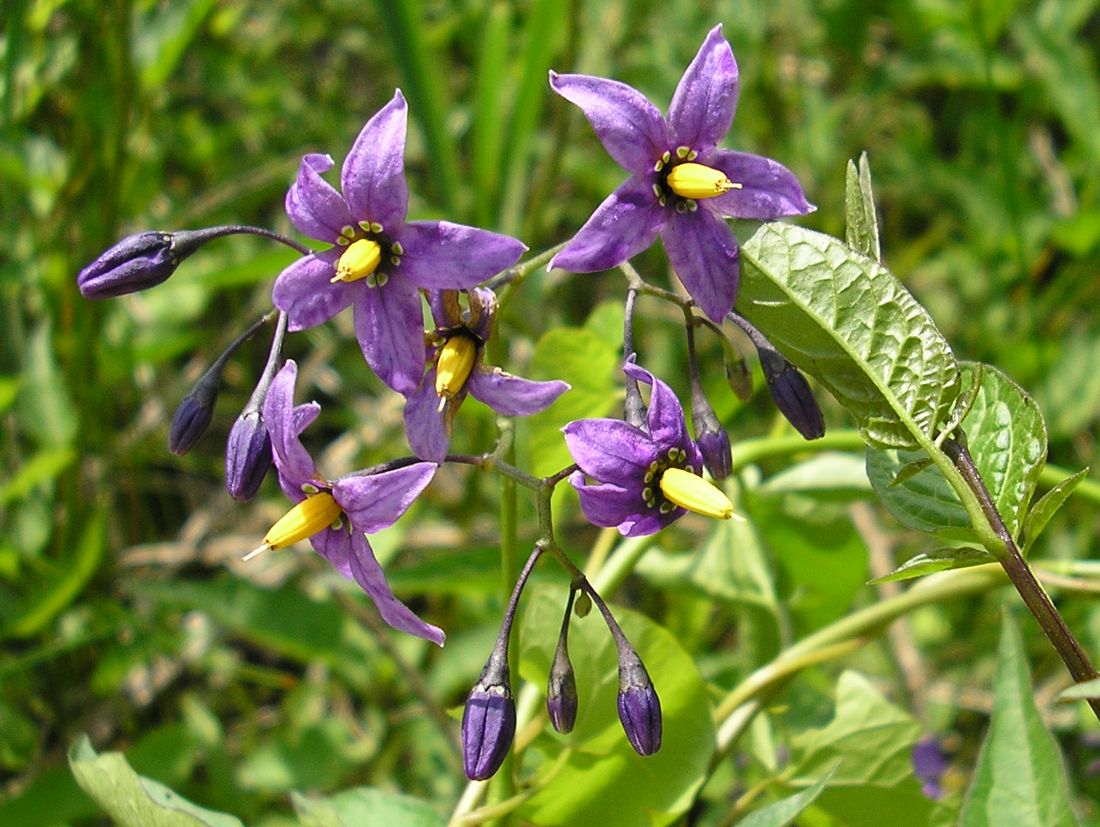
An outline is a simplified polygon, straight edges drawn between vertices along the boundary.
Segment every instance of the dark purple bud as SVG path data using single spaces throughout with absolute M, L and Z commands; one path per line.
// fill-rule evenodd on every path
M 704 464 L 713 479 L 717 481 L 727 478 L 732 470 L 732 455 L 728 435 L 718 419 L 713 409 L 697 382 L 693 382 L 692 395 L 692 420 L 696 441 L 704 460 Z
M 565 610 L 558 642 L 548 680 L 547 699 L 547 709 L 550 720 L 555 730 L 562 733 L 570 733 L 575 725 L 578 708 L 578 699 L 574 672 L 568 653 L 568 633 L 572 608 L 577 591 L 573 588 L 570 592 Z
M 911 758 L 915 775 L 922 781 L 922 792 L 926 797 L 937 800 L 943 796 L 943 791 L 940 784 L 941 779 L 948 765 L 947 759 L 940 747 L 937 739 L 933 736 L 926 736 L 916 743 L 912 749 Z
M 662 722 L 660 702 L 646 670 L 634 650 L 628 645 L 620 645 L 619 662 L 619 690 L 617 702 L 620 721 L 633 748 L 639 755 L 646 756 L 656 753 L 661 746 Z
M 223 233 L 222 229 L 212 228 L 207 230 L 174 232 L 148 231 L 129 236 L 111 247 L 79 273 L 77 279 L 78 286 L 84 298 L 97 299 L 114 297 L 151 288 L 163 282 L 174 273 L 179 264 L 207 241 Z
M 182 455 L 190 451 L 205 432 L 212 421 L 221 375 L 220 365 L 224 363 L 219 362 L 201 377 L 192 390 L 181 402 L 175 412 L 169 434 L 169 449 L 173 454 Z
M 804 376 L 788 361 L 776 351 L 760 347 L 759 354 L 765 378 L 774 401 L 781 412 L 802 436 L 808 440 L 820 438 L 825 435 L 825 425 L 822 413 Z
M 225 460 L 226 489 L 234 499 L 244 502 L 250 499 L 256 494 L 272 463 L 272 451 L 270 438 L 259 410 L 247 408 L 235 421 L 228 437 Z
M 498 645 L 494 650 L 466 702 L 461 726 L 465 775 L 472 780 L 484 780 L 490 778 L 500 767 L 511 745 L 516 725 L 516 710 L 509 681 L 506 648 Z

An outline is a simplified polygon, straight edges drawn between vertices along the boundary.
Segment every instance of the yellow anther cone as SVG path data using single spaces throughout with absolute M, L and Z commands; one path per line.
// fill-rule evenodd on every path
M 331 526 L 341 514 L 342 510 L 330 493 L 322 492 L 303 499 L 273 525 L 264 538 L 262 548 L 279 549 L 308 538 Z
M 372 274 L 377 268 L 381 260 L 381 246 L 373 240 L 361 238 L 351 243 L 336 263 L 336 273 L 331 282 L 348 282 L 362 279 Z
M 741 184 L 732 182 L 722 171 L 701 164 L 689 162 L 676 165 L 670 171 L 667 177 L 667 183 L 674 193 L 686 199 L 696 200 L 714 197 L 734 189 L 741 189 Z
M 448 339 L 441 349 L 437 362 L 437 372 L 435 386 L 437 395 L 444 399 L 453 398 L 462 390 L 474 366 L 477 348 L 476 342 L 468 335 L 458 334 Z
M 666 499 L 678 506 L 699 514 L 717 519 L 730 519 L 734 512 L 733 505 L 726 495 L 713 484 L 690 472 L 679 468 L 668 468 L 661 476 L 659 483 L 660 488 Z

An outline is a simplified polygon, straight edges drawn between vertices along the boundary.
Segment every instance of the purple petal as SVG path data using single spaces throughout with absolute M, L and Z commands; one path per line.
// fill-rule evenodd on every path
M 362 285 L 339 282 L 334 284 L 330 281 L 335 272 L 334 264 L 341 252 L 340 248 L 335 248 L 323 252 L 303 257 L 292 263 L 278 276 L 273 289 L 272 298 L 275 305 L 288 314 L 288 330 L 296 331 L 322 324 L 351 304 L 356 291 L 362 289 Z
M 450 439 L 450 434 L 444 414 L 439 408 L 439 398 L 435 390 L 435 382 L 436 372 L 434 368 L 429 370 L 421 384 L 413 394 L 408 397 L 404 411 L 404 419 L 408 442 L 415 455 L 422 459 L 434 462 L 442 462 L 446 456 Z
M 514 264 L 527 248 L 519 241 L 511 237 L 464 225 L 444 221 L 406 223 L 393 236 L 404 248 L 399 269 L 402 275 L 418 286 L 428 289 L 458 289 L 470 287 L 483 281 Z
M 571 422 L 562 429 L 568 449 L 574 460 L 584 472 L 602 482 L 609 482 L 622 485 L 636 485 L 640 492 L 643 477 L 648 467 L 658 456 L 659 448 L 648 435 L 641 430 L 620 420 L 610 419 L 585 419 Z
M 374 602 L 383 620 L 393 628 L 432 641 L 441 647 L 446 637 L 440 629 L 423 621 L 395 596 L 387 583 L 384 572 L 378 563 L 365 536 L 357 531 L 353 531 L 351 537 L 351 553 L 350 557 L 351 571 L 354 578 Z
M 348 517 L 356 530 L 369 534 L 388 528 L 409 508 L 416 498 L 431 481 L 437 468 L 434 463 L 420 462 L 408 466 L 375 474 L 345 476 L 335 482 L 332 489 L 334 498 Z
M 802 187 L 792 172 L 776 161 L 762 156 L 729 150 L 718 150 L 708 156 L 705 162 L 725 173 L 731 181 L 742 184 L 742 188 L 700 203 L 700 207 L 706 207 L 729 217 L 763 220 L 770 220 L 786 216 L 807 214 L 817 208 L 806 200 Z
M 669 130 L 674 144 L 702 151 L 715 146 L 725 135 L 731 126 L 739 94 L 739 71 L 730 46 L 722 35 L 722 28 L 719 24 L 711 30 L 692 62 L 680 80 L 669 109 Z
M 263 417 L 271 438 L 273 458 L 280 475 L 281 482 L 285 479 L 301 498 L 300 485 L 315 478 L 315 467 L 312 459 L 298 438 L 299 431 L 296 420 L 312 419 L 306 414 L 297 417 L 293 402 L 294 389 L 297 373 L 296 362 L 288 359 L 273 380 L 264 401 Z
M 581 108 L 605 148 L 615 161 L 636 176 L 652 174 L 654 165 L 669 145 L 667 125 L 661 114 L 646 97 L 632 87 L 618 81 L 574 73 L 561 75 L 550 71 L 550 86 L 560 95 Z
M 426 355 L 422 312 L 417 287 L 410 281 L 398 275 L 391 275 L 385 286 L 364 289 L 355 301 L 354 321 L 357 338 L 368 364 L 389 387 L 407 397 L 417 388 L 423 373 Z
M 677 397 L 667 384 L 653 376 L 649 371 L 631 362 L 626 362 L 623 367 L 625 374 L 638 381 L 652 386 L 647 415 L 647 422 L 652 440 L 657 444 L 657 450 L 662 451 L 670 447 L 683 447 L 689 440 L 683 409 Z
M 617 266 L 650 246 L 671 213 L 659 204 L 650 184 L 641 179 L 630 178 L 607 197 L 561 252 L 556 255 L 549 264 L 550 268 L 558 267 L 573 272 L 584 273 L 609 269 Z
M 574 472 L 570 477 L 570 482 L 578 494 L 585 516 L 592 524 L 603 527 L 617 527 L 624 536 L 641 536 L 654 533 L 682 514 L 683 509 L 676 509 L 662 516 L 656 508 L 647 508 L 640 487 L 629 489 L 612 484 L 588 485 L 582 472 Z
M 561 381 L 533 381 L 514 376 L 494 367 L 480 366 L 470 375 L 466 387 L 472 395 L 499 413 L 510 416 L 535 414 L 545 409 L 571 386 Z
M 720 323 L 733 305 L 737 290 L 739 271 L 739 249 L 736 239 L 724 221 L 701 207 L 697 212 L 677 213 L 672 216 L 661 234 L 665 249 L 674 270 L 692 298 L 713 321 Z
M 287 193 L 285 204 L 287 213 L 294 227 L 307 236 L 333 244 L 344 227 L 355 224 L 344 198 L 320 175 L 333 167 L 334 163 L 330 155 L 308 154 L 302 158 L 296 180 Z
M 352 542 L 351 535 L 345 525 L 338 528 L 328 528 L 312 536 L 310 542 L 315 551 L 332 565 L 340 575 L 348 579 L 353 579 L 351 564 L 352 550 Z
M 397 89 L 392 100 L 370 119 L 361 131 L 345 160 L 341 175 L 342 190 L 352 213 L 357 219 L 380 223 L 387 232 L 393 233 L 404 220 L 408 203 L 408 190 L 404 172 L 404 153 L 407 119 L 407 107 L 402 93 Z

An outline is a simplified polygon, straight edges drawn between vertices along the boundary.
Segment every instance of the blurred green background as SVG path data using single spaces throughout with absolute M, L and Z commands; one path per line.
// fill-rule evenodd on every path
M 235 2 L 231 0 L 5 0 L 0 112 L 0 824 L 97 823 L 97 806 L 73 782 L 64 755 L 84 731 L 99 750 L 123 749 L 135 767 L 198 802 L 259 825 L 291 817 L 290 790 L 322 794 L 362 784 L 416 795 L 446 814 L 463 790 L 453 717 L 490 647 L 500 616 L 498 482 L 470 471 L 445 469 L 412 514 L 376 543 L 399 592 L 450 635 L 442 652 L 377 630 L 368 602 L 308 553 L 283 552 L 249 566 L 238 562 L 284 508 L 272 479 L 252 504 L 236 505 L 221 488 L 223 438 L 261 371 L 268 343 L 260 335 L 230 364 L 212 431 L 182 460 L 165 450 L 173 407 L 223 346 L 269 306 L 270 282 L 294 255 L 257 238 L 226 238 L 199 252 L 163 288 L 120 300 L 85 302 L 75 288 L 75 273 L 126 233 L 243 222 L 290 232 L 281 204 L 302 153 L 330 152 L 339 164 L 362 124 L 401 87 L 411 106 L 408 160 L 413 218 L 444 217 L 518 235 L 536 252 L 566 239 L 623 177 L 576 110 L 548 93 L 547 69 L 609 75 L 639 87 L 662 109 L 710 26 L 722 21 L 742 71 L 741 103 L 727 145 L 776 157 L 796 172 L 818 211 L 801 223 L 842 235 L 845 161 L 867 150 L 876 183 L 886 262 L 928 308 L 960 357 L 995 363 L 1035 396 L 1048 421 L 1052 462 L 1076 470 L 1094 461 L 1100 401 L 1100 72 L 1100 17 L 1095 0 L 929 0 L 498 2 Z M 929 546 L 878 510 L 868 489 L 826 471 L 795 498 L 753 492 L 794 460 L 767 460 L 740 481 L 758 526 L 762 577 L 773 585 L 765 606 L 675 577 L 659 562 L 641 568 L 616 599 L 639 607 L 675 634 L 713 687 L 728 687 L 791 640 L 868 601 L 866 533 L 856 530 L 852 508 L 876 521 L 899 560 Z M 946 734 L 956 773 L 965 779 L 986 722 L 1001 593 L 914 615 L 911 633 L 927 696 L 915 698 L 888 640 L 858 662 L 929 730 Z M 309 441 L 333 475 L 405 452 L 399 402 L 368 374 L 344 319 L 292 337 L 286 351 L 304 366 L 300 395 L 323 403 Z M 621 278 L 538 273 L 523 284 L 500 321 L 509 369 L 541 379 L 556 375 L 553 354 L 534 346 L 548 330 L 588 323 L 586 341 L 605 342 L 603 383 L 615 387 L 617 312 L 602 300 L 622 300 Z M 1066 679 L 1025 618 L 1025 641 L 1082 799 L 1098 794 L 1096 728 L 1049 701 Z M 724 388 L 716 343 L 701 341 L 710 392 L 734 439 L 784 432 L 764 392 L 742 405 Z M 643 303 L 639 342 L 646 361 L 687 393 L 676 313 Z M 1089 558 L 1097 531 L 1096 506 L 1073 502 L 1040 544 L 1046 559 Z M 794 695 L 803 706 L 789 729 L 826 719 L 834 671 L 825 666 Z M 472 403 L 460 413 L 459 451 L 492 448 L 493 418 Z M 1085 597 L 1063 604 L 1090 651 L 1100 651 L 1100 613 Z M 565 539 L 577 549 L 611 541 L 583 526 L 570 493 L 559 514 Z M 561 452 L 521 429 L 520 461 L 547 473 Z M 635 261 L 645 275 L 663 284 L 667 266 L 656 248 Z M 661 540 L 666 553 L 698 545 L 691 527 Z M 520 541 L 533 534 L 533 505 L 520 497 Z M 823 399 L 830 430 L 850 428 L 842 411 Z M 704 796 L 720 813 L 729 790 L 708 788 Z M 564 577 L 547 565 L 536 576 L 562 586 Z

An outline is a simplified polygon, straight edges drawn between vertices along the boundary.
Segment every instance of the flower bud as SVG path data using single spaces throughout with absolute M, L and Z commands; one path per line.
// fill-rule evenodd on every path
M 617 703 L 620 720 L 632 747 L 639 755 L 646 756 L 656 753 L 661 746 L 662 722 L 660 702 L 648 674 L 633 648 L 625 644 L 620 647 L 619 668 L 619 689 Z
M 941 784 L 941 779 L 948 766 L 948 762 L 935 736 L 928 735 L 917 742 L 912 746 L 911 757 L 914 773 L 922 783 L 922 793 L 928 798 L 937 800 L 943 797 L 943 790 Z
M 202 376 L 188 395 L 181 401 L 174 414 L 169 434 L 169 449 L 173 454 L 183 455 L 190 451 L 209 426 L 212 420 L 220 381 L 220 369 L 214 372 L 217 364 Z
M 752 374 L 744 358 L 736 358 L 724 357 L 724 370 L 728 385 L 738 399 L 742 402 L 747 402 L 751 399 L 753 390 Z
M 703 458 L 704 464 L 713 479 L 719 481 L 729 476 L 732 470 L 732 454 L 728 436 L 698 384 L 693 382 L 692 397 L 692 421 L 695 432 L 695 438 Z
M 802 436 L 808 440 L 820 438 L 825 435 L 825 423 L 820 409 L 806 379 L 794 366 L 776 351 L 760 347 L 759 354 L 765 378 L 774 401 L 783 415 Z
M 168 232 L 148 231 L 129 236 L 108 249 L 78 274 L 77 282 L 84 298 L 95 299 L 114 297 L 151 288 L 163 282 L 174 273 L 179 264 L 207 241 L 225 233 L 220 227 L 205 230 Z
M 258 409 L 246 409 L 233 424 L 228 437 L 225 457 L 226 487 L 232 498 L 242 502 L 249 500 L 256 494 L 272 463 L 272 450 L 270 437 Z
M 564 616 L 560 635 L 548 679 L 547 700 L 547 711 L 551 722 L 555 730 L 561 733 L 570 733 L 575 725 L 578 708 L 578 698 L 574 671 L 568 653 L 568 627 L 575 592 L 571 592 Z
M 590 597 L 587 593 L 582 591 L 576 598 L 574 606 L 574 611 L 577 617 L 583 618 L 587 616 L 591 610 L 592 606 L 592 601 Z
M 506 647 L 498 645 L 494 650 L 466 702 L 461 726 L 465 775 L 472 780 L 484 780 L 490 778 L 500 767 L 511 745 L 516 725 L 516 711 L 508 674 Z

